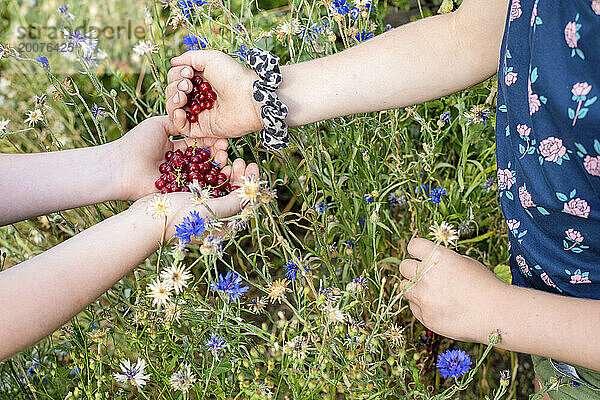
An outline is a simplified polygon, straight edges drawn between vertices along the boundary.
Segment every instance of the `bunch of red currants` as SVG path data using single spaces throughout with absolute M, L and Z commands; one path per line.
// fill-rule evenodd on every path
M 161 175 L 155 182 L 155 186 L 161 193 L 180 192 L 190 191 L 188 185 L 195 181 L 202 187 L 210 189 L 213 197 L 221 197 L 227 195 L 232 189 L 229 181 L 227 175 L 221 172 L 221 166 L 211 160 L 211 153 L 209 149 L 201 149 L 195 146 L 190 146 L 184 151 L 178 150 L 165 152 L 165 162 L 159 165 L 159 171 Z
M 209 110 L 213 108 L 214 102 L 217 97 L 210 84 L 202 79 L 200 76 L 196 75 L 191 79 L 192 85 L 192 89 L 187 96 L 189 111 L 186 111 L 186 116 L 189 122 L 192 123 L 198 122 L 198 114 L 205 110 Z

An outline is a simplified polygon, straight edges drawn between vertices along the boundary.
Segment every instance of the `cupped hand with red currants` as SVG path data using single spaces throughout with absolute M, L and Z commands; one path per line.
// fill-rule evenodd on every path
M 191 138 L 238 137 L 262 129 L 263 123 L 260 114 L 260 104 L 252 98 L 252 84 L 258 77 L 254 71 L 242 65 L 232 57 L 215 50 L 201 50 L 199 51 L 189 51 L 171 60 L 172 67 L 168 73 L 168 84 L 166 91 L 168 114 L 179 133 Z
M 229 217 L 241 212 L 240 198 L 234 191 L 240 186 L 244 176 L 258 176 L 259 172 L 258 166 L 254 163 L 247 165 L 241 158 L 229 163 L 227 152 L 228 143 L 226 139 L 206 138 L 171 140 L 170 136 L 179 134 L 167 116 L 156 116 L 143 121 L 120 139 L 110 144 L 112 157 L 109 161 L 113 164 L 113 181 L 121 185 L 120 198 L 126 200 L 141 200 L 132 206 L 132 210 L 143 209 L 139 204 L 144 204 L 156 194 L 161 193 L 167 195 L 173 207 L 172 213 L 169 217 L 169 226 L 176 225 L 190 209 L 201 209 L 203 214 L 212 213 L 218 217 Z M 206 207 L 198 207 L 191 199 L 189 185 L 193 183 L 208 190 L 212 198 L 206 202 Z

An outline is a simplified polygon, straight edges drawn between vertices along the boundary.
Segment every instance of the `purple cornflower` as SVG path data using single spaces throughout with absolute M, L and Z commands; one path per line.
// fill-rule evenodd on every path
M 322 33 L 323 29 L 321 26 L 314 24 L 316 25 L 310 26 L 303 26 L 300 28 L 300 32 L 299 36 L 303 38 L 305 42 L 312 41 L 317 41 L 318 37 Z
M 97 104 L 93 104 L 93 105 L 90 110 L 92 115 L 94 118 L 95 119 L 99 119 L 104 117 L 105 115 L 105 111 L 104 107 L 98 106 Z
M 430 195 L 430 201 L 435 204 L 440 204 L 442 201 L 442 196 L 448 195 L 445 189 L 440 187 L 431 190 Z
M 361 31 L 355 34 L 355 36 L 354 36 L 358 43 L 359 42 L 363 42 L 369 39 L 374 37 L 374 35 L 372 32 L 368 32 L 364 30 L 361 30 Z
M 366 200 L 367 204 L 371 204 L 373 200 L 370 194 L 365 194 L 363 197 L 364 200 Z
M 306 273 L 310 272 L 309 268 L 305 266 L 299 266 L 296 262 L 292 261 L 290 261 L 283 267 L 287 269 L 286 270 L 285 274 L 291 281 L 295 281 L 297 278 L 297 274 L 301 269 Z
M 219 358 L 219 353 L 223 348 L 227 346 L 227 345 L 226 341 L 222 338 L 213 333 L 210 337 L 206 342 L 206 344 L 214 355 L 216 360 L 220 359 Z
M 489 191 L 491 190 L 495 182 L 495 178 L 487 178 L 484 184 L 484 190 Z
M 450 112 L 447 111 L 443 113 L 439 116 L 439 121 L 444 124 L 448 122 L 452 119 Z
M 317 203 L 314 208 L 317 213 L 322 214 L 326 212 L 329 207 L 325 202 L 321 201 L 322 202 Z
M 202 0 L 179 0 L 178 2 L 178 6 L 181 10 L 185 16 L 185 17 L 189 19 L 195 12 L 195 8 L 200 7 L 207 3 L 206 1 Z
M 210 289 L 214 291 L 220 290 L 227 294 L 230 300 L 228 301 L 237 302 L 238 298 L 248 291 L 249 287 L 247 286 L 241 286 L 242 279 L 240 275 L 230 270 L 224 278 L 220 273 L 219 278 L 216 282 L 212 282 L 210 285 Z
M 353 248 L 355 247 L 355 243 L 349 240 L 348 239 L 345 243 L 347 247 L 348 246 L 349 248 Z
M 190 243 L 193 236 L 200 236 L 205 230 L 204 219 L 200 217 L 198 211 L 191 211 L 189 216 L 184 218 L 183 222 L 180 224 L 175 226 L 176 230 L 175 237 L 179 239 L 183 243 Z
M 349 13 L 350 12 L 350 8 L 348 4 L 347 5 L 346 0 L 334 0 L 331 6 L 336 13 L 340 15 L 345 15 Z
M 200 38 L 193 35 L 187 35 L 183 37 L 182 43 L 185 47 L 186 45 L 186 51 L 194 50 L 198 50 L 206 48 L 208 44 L 208 39 L 206 38 Z
M 443 378 L 457 378 L 463 375 L 469 371 L 471 366 L 471 361 L 470 356 L 461 350 L 448 350 L 440 355 L 437 365 L 437 368 Z
M 241 45 L 239 49 L 234 51 L 233 50 L 233 54 L 237 54 L 239 59 L 242 61 L 245 61 L 247 57 L 248 50 L 245 45 Z
M 74 15 L 69 11 L 69 4 L 65 4 L 65 5 L 60 6 L 57 11 L 60 13 L 65 20 L 72 20 L 74 19 Z
M 42 55 L 40 54 L 36 61 L 40 63 L 44 69 L 49 69 L 50 67 L 48 59 L 44 56 L 40 56 Z

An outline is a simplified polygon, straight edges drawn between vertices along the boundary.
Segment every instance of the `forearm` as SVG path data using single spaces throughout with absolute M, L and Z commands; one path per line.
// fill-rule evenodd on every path
M 508 285 L 504 294 L 499 298 L 494 309 L 489 311 L 490 328 L 499 328 L 503 339 L 498 346 L 508 350 L 539 355 L 600 371 L 600 301 L 562 296 Z
M 6 224 L 53 212 L 96 203 L 108 200 L 122 198 L 120 182 L 114 176 L 119 168 L 117 163 L 114 143 L 101 146 L 56 152 L 29 154 L 0 154 L 0 169 L 2 173 L 0 180 L 0 225 Z
M 5 358 L 33 344 L 58 328 L 91 303 L 139 264 L 156 249 L 161 238 L 163 222 L 155 220 L 141 212 L 128 210 L 96 225 L 40 255 L 0 273 L 0 360 Z
M 507 1 L 493 0 L 481 4 L 465 3 L 458 12 L 428 18 L 402 26 L 335 55 L 307 62 L 282 67 L 283 81 L 278 93 L 280 98 L 289 108 L 288 125 L 295 126 L 345 115 L 400 107 L 420 103 L 462 90 L 486 79 L 496 72 Z

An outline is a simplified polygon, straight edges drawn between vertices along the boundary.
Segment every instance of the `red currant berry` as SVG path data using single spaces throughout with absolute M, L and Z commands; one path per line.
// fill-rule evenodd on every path
M 188 117 L 188 121 L 191 123 L 196 123 L 198 121 L 198 117 L 197 114 L 192 114 Z
M 188 186 L 184 186 L 181 190 L 183 192 L 190 192 L 190 190 Z
M 201 90 L 200 87 L 196 86 L 193 86 L 191 91 L 190 94 L 194 99 L 199 93 L 200 95 Z
M 200 93 L 197 98 L 198 102 L 201 102 L 207 100 L 207 94 L 204 93 Z
M 166 161 L 170 161 L 170 160 L 174 153 L 172 152 L 174 151 L 167 151 L 164 156 Z
M 199 172 L 200 170 L 200 165 L 195 163 L 191 163 L 189 166 L 189 172 Z
M 206 174 L 212 169 L 211 165 L 212 164 L 208 162 L 204 162 L 200 164 L 199 163 L 199 167 L 198 171 L 204 174 Z
M 162 174 L 166 173 L 167 171 L 168 164 L 167 163 L 163 163 L 161 164 L 160 164 L 159 168 L 159 172 Z
M 219 172 L 217 175 L 217 179 L 219 179 L 225 181 L 228 179 L 228 176 L 222 172 Z
M 193 155 L 190 159 L 190 163 L 194 164 L 198 164 L 202 162 L 202 161 L 198 155 Z
M 229 193 L 230 191 L 231 193 L 231 186 L 229 182 L 227 182 L 220 188 L 223 190 Z
M 215 174 L 211 172 L 210 172 L 205 175 L 205 179 L 206 183 L 212 186 L 213 186 L 216 184 L 217 180 L 217 178 Z
M 192 78 L 192 84 L 195 86 L 199 86 L 203 81 L 203 79 L 198 75 L 197 75 Z
M 241 187 L 237 185 L 232 185 L 231 187 L 231 191 L 234 191 L 239 189 Z
M 213 108 L 213 103 L 214 105 L 213 101 L 207 100 L 209 101 L 204 102 L 204 108 L 207 110 L 209 110 Z
M 171 183 L 175 181 L 176 180 L 176 176 L 173 174 L 169 174 L 168 176 L 167 174 L 166 181 L 170 183 Z
M 211 154 L 209 150 L 208 149 L 204 149 L 199 155 L 201 162 L 204 162 L 210 159 Z
M 190 181 L 200 180 L 203 178 L 202 174 L 196 171 L 191 171 L 188 176 Z
M 193 102 L 190 108 L 190 112 L 193 114 L 198 114 L 203 110 L 202 105 L 205 103 L 203 102 L 199 102 L 201 103 L 195 102 Z
M 181 149 L 178 149 L 174 151 L 174 154 L 178 156 L 178 157 L 182 157 L 184 155 Z
M 202 82 L 199 86 L 200 93 L 201 92 L 206 93 L 212 90 L 211 85 L 207 82 Z
M 160 191 L 161 194 L 165 194 L 170 192 L 168 188 L 167 187 L 163 187 Z
M 209 100 L 213 101 L 216 100 L 217 97 L 215 92 L 213 91 L 209 91 L 206 95 L 206 99 Z
M 166 183 L 164 180 L 160 179 L 158 179 L 155 183 L 155 187 L 159 190 L 163 189 L 165 187 Z
M 223 191 L 217 188 L 218 189 L 214 189 L 212 193 L 213 193 L 213 196 L 219 198 L 217 197 L 222 197 L 224 195 Z

